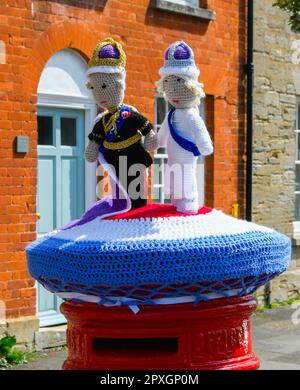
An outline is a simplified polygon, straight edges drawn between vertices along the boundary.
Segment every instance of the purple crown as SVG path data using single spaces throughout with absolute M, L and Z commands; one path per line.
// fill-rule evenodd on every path
M 192 53 L 191 52 L 190 48 L 183 42 L 179 42 L 181 43 L 176 43 L 175 49 L 173 55 L 176 60 L 186 60 L 190 58 Z M 170 52 L 173 47 L 174 49 L 174 46 L 172 44 L 167 50 L 165 54 L 165 58 L 166 60 L 170 59 Z
M 120 54 L 118 50 L 115 46 L 111 45 L 108 44 L 108 45 L 103 46 L 100 50 L 98 54 L 98 57 L 101 58 L 107 58 L 118 59 L 120 58 Z

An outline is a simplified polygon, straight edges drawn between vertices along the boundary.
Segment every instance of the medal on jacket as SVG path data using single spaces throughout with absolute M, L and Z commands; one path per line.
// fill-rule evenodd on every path
M 122 105 L 121 105 L 108 121 L 108 122 L 105 121 L 105 117 L 103 117 L 103 121 L 104 129 L 106 135 L 105 137 L 105 141 L 111 143 L 123 125 L 126 119 L 130 117 L 131 115 L 131 110 L 128 106 Z

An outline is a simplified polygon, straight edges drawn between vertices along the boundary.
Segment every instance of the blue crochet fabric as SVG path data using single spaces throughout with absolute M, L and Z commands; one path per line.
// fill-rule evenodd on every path
M 217 294 L 218 296 L 245 295 L 253 291 L 287 269 L 291 256 L 291 242 L 287 237 L 273 230 L 263 231 L 251 230 L 237 234 L 207 235 L 186 239 L 148 239 L 136 240 L 132 239 L 108 240 L 74 240 L 53 236 L 48 236 L 36 241 L 26 248 L 30 274 L 52 292 L 76 292 L 99 297 L 99 302 L 115 302 L 115 297 L 125 297 L 131 299 L 127 304 L 154 304 L 156 299 L 193 295 L 196 301 L 210 299 L 210 294 Z M 118 227 L 119 221 L 111 221 Z

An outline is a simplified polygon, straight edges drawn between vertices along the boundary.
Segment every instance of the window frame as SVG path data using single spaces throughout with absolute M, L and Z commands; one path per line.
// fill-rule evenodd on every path
M 202 4 L 201 0 L 150 0 L 150 5 L 152 8 L 160 10 L 164 12 L 167 12 L 194 17 L 199 19 L 209 21 L 207 22 L 216 20 L 216 12 L 213 10 L 207 8 Z
M 166 151 L 161 150 L 157 149 L 154 154 L 154 165 L 159 159 L 159 170 L 158 174 L 161 178 L 161 182 L 155 184 L 155 173 L 154 171 L 155 167 L 153 167 L 152 174 L 152 193 L 154 201 L 158 201 L 160 203 L 165 203 L 166 198 L 164 192 L 164 165 L 167 161 L 168 157 Z M 166 102 L 162 94 L 156 92 L 154 101 L 155 103 L 154 110 L 155 108 L 154 123 L 154 128 L 157 134 L 162 124 L 158 124 L 158 99 L 161 98 L 164 100 L 165 108 L 165 113 L 167 113 L 170 107 L 169 103 Z M 158 189 L 159 199 L 155 199 L 155 189 Z

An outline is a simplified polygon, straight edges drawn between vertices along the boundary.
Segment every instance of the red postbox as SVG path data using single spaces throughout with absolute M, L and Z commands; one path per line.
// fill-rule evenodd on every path
M 250 370 L 259 368 L 259 360 L 252 350 L 252 337 L 250 317 L 256 306 L 256 300 L 250 295 L 242 298 L 235 297 L 207 302 L 172 305 L 148 306 L 143 306 L 136 315 L 128 307 L 102 307 L 96 304 L 67 302 L 63 304 L 61 310 L 68 320 L 67 340 L 68 350 L 68 357 L 63 366 L 66 370 L 96 370 L 105 369 L 130 370 L 134 369 L 177 370 L 183 369 L 194 370 Z

